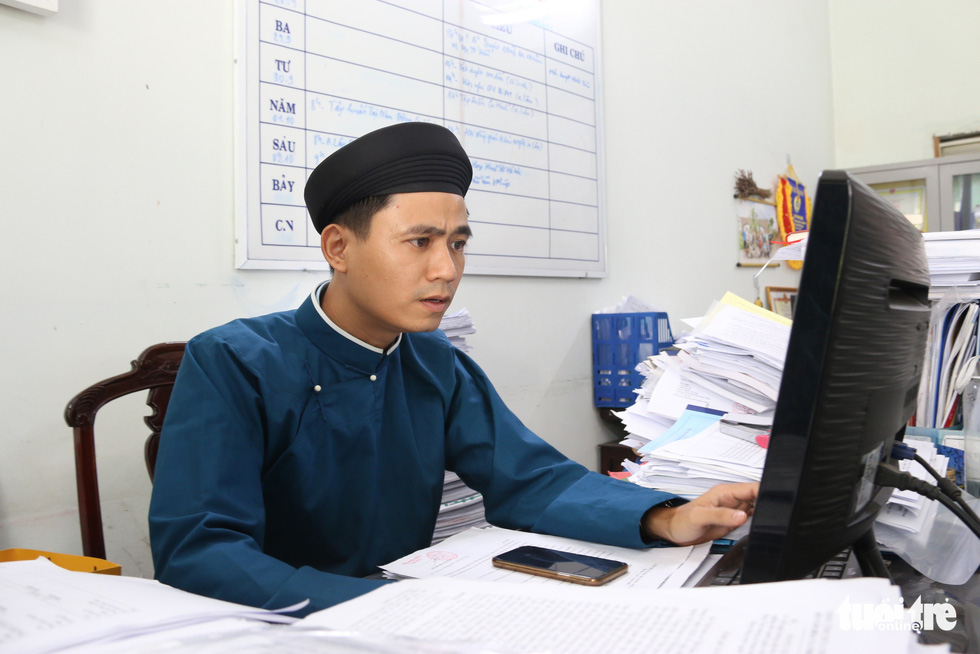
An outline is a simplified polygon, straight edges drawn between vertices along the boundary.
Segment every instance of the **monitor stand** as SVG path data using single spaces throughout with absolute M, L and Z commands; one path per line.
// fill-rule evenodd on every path
M 891 579 L 888 570 L 877 544 L 872 526 L 860 537 L 854 543 L 852 549 L 864 577 L 877 577 Z

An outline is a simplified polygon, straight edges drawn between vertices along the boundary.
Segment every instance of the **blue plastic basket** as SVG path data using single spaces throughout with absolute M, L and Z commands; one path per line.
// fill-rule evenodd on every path
M 663 312 L 646 312 L 642 313 L 605 313 L 592 315 L 593 374 L 594 384 L 594 399 L 596 407 L 615 407 L 624 408 L 634 403 L 636 397 L 633 390 L 641 386 L 644 377 L 634 369 L 640 362 L 672 345 L 674 341 L 670 328 L 667 314 Z

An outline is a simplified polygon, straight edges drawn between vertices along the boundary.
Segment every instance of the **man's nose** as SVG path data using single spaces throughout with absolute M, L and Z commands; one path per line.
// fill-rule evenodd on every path
M 433 248 L 433 255 L 430 261 L 429 272 L 429 278 L 435 280 L 440 279 L 448 281 L 455 281 L 459 274 L 457 263 L 453 254 L 448 248 Z

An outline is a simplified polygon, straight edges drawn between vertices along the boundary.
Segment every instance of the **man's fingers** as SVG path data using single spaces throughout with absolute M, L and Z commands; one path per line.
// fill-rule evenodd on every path
M 745 483 L 717 485 L 695 500 L 695 502 L 704 503 L 705 505 L 720 506 L 742 509 L 752 509 L 758 493 L 758 483 L 752 482 Z
M 743 525 L 748 517 L 748 513 L 742 509 L 719 508 L 706 508 L 704 514 L 698 516 L 699 521 L 704 527 L 715 526 L 721 526 L 729 528 L 734 528 Z
M 732 530 L 744 524 L 748 518 L 747 512 L 739 509 L 692 505 L 690 504 L 673 510 L 677 512 L 672 521 L 669 538 L 672 542 L 683 545 L 688 545 L 711 540 L 722 537 Z
M 721 486 L 717 486 L 724 495 L 737 502 L 745 502 L 749 503 L 754 502 L 757 497 L 758 491 L 758 483 L 754 482 L 744 482 L 746 483 L 728 484 Z

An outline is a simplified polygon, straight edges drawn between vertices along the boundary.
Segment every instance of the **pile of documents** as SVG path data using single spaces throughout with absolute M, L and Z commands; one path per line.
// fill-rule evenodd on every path
M 962 231 L 928 232 L 923 234 L 930 273 L 930 297 L 937 298 L 953 290 L 963 299 L 973 299 L 980 298 L 980 230 L 964 230 Z
M 630 434 L 623 443 L 638 451 L 640 462 L 623 461 L 631 482 L 691 499 L 720 483 L 760 481 L 791 327 L 789 321 L 729 294 L 714 306 L 691 333 L 678 339 L 676 356 L 661 353 L 641 363 L 645 379 L 635 404 L 619 415 Z M 956 382 L 940 381 L 976 374 L 978 308 L 975 303 L 947 305 L 946 335 L 932 341 L 939 353 L 930 356 L 945 364 L 943 371 L 934 376 L 939 415 L 946 416 L 952 409 Z M 935 513 L 935 503 L 911 491 L 895 491 L 878 521 L 907 533 L 918 533 Z M 910 439 L 906 441 L 939 473 L 944 475 L 949 463 L 931 441 Z M 908 460 L 899 462 L 903 470 L 932 484 L 932 478 L 918 463 Z
M 623 462 L 631 481 L 691 498 L 718 483 L 759 480 L 764 461 L 766 440 L 771 426 L 791 325 L 790 321 L 729 293 L 718 302 L 689 334 L 676 340 L 676 354 L 662 352 L 643 361 L 638 368 L 645 377 L 636 402 L 619 415 L 630 435 L 622 444 L 635 448 L 642 456 L 641 463 Z
M 435 639 L 457 643 L 454 648 L 431 648 L 431 653 L 461 652 L 594 654 L 598 652 L 656 652 L 660 654 L 717 654 L 721 652 L 779 652 L 783 654 L 829 654 L 843 652 L 887 652 L 891 654 L 926 651 L 918 647 L 909 612 L 902 609 L 901 590 L 884 579 L 808 580 L 709 588 L 645 589 L 614 587 L 592 588 L 561 582 L 564 586 L 494 583 L 473 580 L 435 578 L 398 582 L 305 618 L 298 626 L 318 626 L 342 632 L 380 632 L 425 642 Z M 850 616 L 870 606 L 862 623 Z
M 977 364 L 980 345 L 977 338 L 980 327 L 977 303 L 980 298 L 980 229 L 922 233 L 930 274 L 930 299 L 935 301 L 916 414 L 911 423 L 915 426 L 927 428 L 950 428 L 958 425 L 960 394 L 971 377 L 978 374 Z M 806 238 L 800 242 L 780 249 L 774 259 L 805 259 Z
M 442 501 L 433 536 L 432 543 L 434 545 L 459 532 L 472 527 L 486 526 L 485 509 L 482 495 L 468 487 L 454 472 L 446 471 L 445 476 Z
M 492 652 L 586 654 L 609 651 L 650 651 L 652 632 L 637 625 L 655 624 L 656 651 L 665 653 L 708 654 L 724 651 L 766 651 L 823 653 L 845 652 L 909 652 L 916 642 L 909 613 L 901 609 L 900 589 L 883 579 L 810 580 L 720 588 L 662 588 L 652 593 L 648 586 L 587 588 L 565 583 L 491 583 L 466 577 L 410 579 L 384 587 L 298 620 L 266 611 L 192 595 L 149 580 L 67 571 L 43 560 L 0 564 L 0 648 L 7 654 L 37 654 L 50 651 L 115 653 L 154 652 L 171 654 L 300 652 L 432 654 Z M 861 628 L 841 619 L 850 615 L 850 606 L 899 607 L 897 611 L 871 611 Z
M 203 628 L 213 634 L 218 624 L 231 619 L 235 625 L 276 623 L 291 624 L 298 620 L 285 614 L 305 606 L 307 602 L 273 611 L 226 602 L 184 592 L 149 579 L 68 571 L 42 557 L 35 560 L 0 563 L 0 649 L 7 654 L 35 654 L 77 647 L 89 652 L 106 652 L 110 641 L 141 639 L 142 648 L 129 647 L 128 651 L 163 651 L 168 651 L 174 640 L 173 633 L 178 629 Z
M 465 336 L 476 333 L 476 329 L 473 321 L 468 311 L 464 308 L 459 311 L 449 315 L 445 315 L 440 322 L 440 328 L 447 336 L 452 344 L 459 349 L 465 352 L 471 351 L 472 347 L 466 343 Z
M 470 527 L 487 525 L 482 495 L 471 489 L 453 472 L 447 471 L 445 476 L 442 501 L 433 536 L 432 544 L 435 544 L 450 536 Z M 444 332 L 455 347 L 465 352 L 470 352 L 473 348 L 466 343 L 465 336 L 476 333 L 474 323 L 466 308 L 455 313 L 444 316 L 440 323 L 440 329 Z
M 668 431 L 669 442 L 662 444 L 663 440 L 654 441 L 639 450 L 642 456 L 640 463 L 624 462 L 624 469 L 631 473 L 629 480 L 642 486 L 660 490 L 691 499 L 720 483 L 737 483 L 761 480 L 766 451 L 762 444 L 767 427 L 759 427 L 755 436 L 732 435 L 722 430 L 723 416 L 690 411 L 677 422 L 679 429 Z M 708 419 L 689 420 L 692 415 L 703 416 Z
M 390 563 L 380 566 L 387 578 L 397 579 L 447 577 L 487 581 L 552 586 L 560 590 L 568 588 L 569 582 L 498 568 L 492 565 L 492 557 L 515 548 L 529 545 L 626 562 L 629 567 L 627 573 L 605 584 L 606 588 L 620 587 L 653 589 L 680 588 L 698 569 L 709 555 L 710 543 L 684 547 L 631 549 L 548 535 L 487 526 L 483 528 L 472 528 L 428 548 L 414 552 Z

